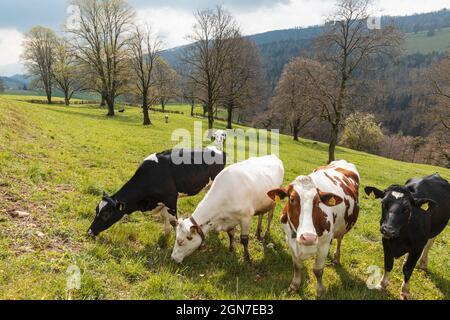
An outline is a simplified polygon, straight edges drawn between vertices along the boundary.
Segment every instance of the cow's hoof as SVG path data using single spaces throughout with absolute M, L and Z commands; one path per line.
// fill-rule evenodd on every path
M 288 293 L 291 294 L 297 293 L 299 290 L 299 285 L 297 284 L 291 283 L 288 289 Z
M 332 265 L 335 266 L 340 266 L 341 264 L 340 260 L 338 259 L 333 259 L 332 261 Z
M 316 298 L 321 298 L 325 293 L 325 289 L 323 288 L 318 289 L 320 288 L 318 288 L 316 292 Z
M 375 286 L 375 289 L 379 291 L 385 291 L 387 288 L 388 284 L 382 282 L 380 283 L 379 284 Z
M 417 269 L 421 270 L 425 272 L 428 272 L 429 270 L 427 265 L 425 264 L 421 264 L 417 266 Z
M 400 299 L 403 300 L 410 300 L 411 294 L 408 292 L 401 292 L 400 295 Z

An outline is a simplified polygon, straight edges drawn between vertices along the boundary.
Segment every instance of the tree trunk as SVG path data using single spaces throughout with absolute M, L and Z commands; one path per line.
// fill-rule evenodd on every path
M 191 117 L 194 117 L 194 113 L 195 103 L 193 102 L 191 102 Z
M 149 114 L 148 102 L 146 97 L 144 97 L 143 100 L 143 111 L 144 119 L 143 124 L 144 126 L 148 126 L 152 124 L 151 121 Z
M 105 107 L 106 105 L 106 95 L 107 94 L 103 93 L 101 95 L 101 101 L 100 105 L 101 107 Z
M 299 129 L 296 125 L 293 129 L 293 135 L 294 141 L 299 141 Z
M 70 101 L 69 94 L 67 91 L 64 93 L 65 97 L 65 105 L 68 106 L 70 105 Z
M 114 115 L 115 117 L 114 105 L 115 103 L 114 98 L 108 97 L 107 96 L 106 100 L 108 108 L 108 112 L 107 116 L 113 117 Z
M 329 147 L 329 156 L 328 163 L 335 161 L 335 148 L 336 148 L 339 131 L 337 124 L 336 126 L 333 126 L 331 134 L 331 137 Z
M 52 93 L 51 88 L 47 88 L 46 91 L 47 101 L 49 105 L 52 104 Z
M 208 129 L 210 132 L 211 135 L 212 133 L 212 132 L 214 124 L 214 113 L 213 106 L 209 105 L 207 105 L 208 117 Z M 212 140 L 212 135 L 211 138 Z
M 165 100 L 163 99 L 161 99 L 161 103 L 162 111 L 165 112 Z
M 228 106 L 227 111 L 228 111 L 227 128 L 228 129 L 233 129 L 232 118 L 233 120 L 233 108 L 232 106 Z

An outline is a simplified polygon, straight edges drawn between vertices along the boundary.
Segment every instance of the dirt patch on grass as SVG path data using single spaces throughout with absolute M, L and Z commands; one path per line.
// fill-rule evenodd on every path
M 47 251 L 63 253 L 66 252 L 79 252 L 82 247 L 82 243 L 72 240 L 68 237 L 57 235 L 51 230 L 56 227 L 54 221 L 51 217 L 51 212 L 57 203 L 50 201 L 45 201 L 37 203 L 27 200 L 31 196 L 29 192 L 23 190 L 32 190 L 29 186 L 14 179 L 14 186 L 20 186 L 21 193 L 12 193 L 8 187 L 9 183 L 0 185 L 0 227 L 3 234 L 8 240 L 9 246 L 12 253 L 18 256 L 28 253 Z M 56 186 L 54 191 L 60 194 L 67 192 L 73 192 L 74 188 L 66 185 Z M 29 215 L 19 217 L 16 213 L 19 211 L 29 213 Z

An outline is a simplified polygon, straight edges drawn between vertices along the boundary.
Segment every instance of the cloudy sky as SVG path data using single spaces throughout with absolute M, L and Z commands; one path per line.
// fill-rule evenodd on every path
M 220 4 L 233 13 L 245 34 L 253 34 L 278 29 L 283 29 L 295 27 L 303 27 L 323 23 L 325 17 L 333 8 L 335 0 L 128 0 L 137 10 L 138 19 L 152 26 L 153 30 L 162 37 L 167 48 L 185 44 L 185 38 L 194 23 L 192 14 L 195 10 L 214 6 Z M 23 68 L 20 63 L 21 43 L 23 38 L 22 34 L 34 25 L 43 25 L 59 30 L 67 17 L 67 0 L 40 0 L 39 2 L 30 0 L 0 0 L 0 75 L 11 75 L 23 72 Z M 450 8 L 450 0 L 377 0 L 373 11 L 378 15 L 404 15 L 438 10 L 444 8 Z

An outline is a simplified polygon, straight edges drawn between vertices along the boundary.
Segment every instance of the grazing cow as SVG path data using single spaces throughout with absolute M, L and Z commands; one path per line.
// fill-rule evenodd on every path
M 257 158 L 251 158 L 246 161 L 229 166 L 219 174 L 212 185 L 211 189 L 190 218 L 179 221 L 176 231 L 176 239 L 172 255 L 173 260 L 180 263 L 202 245 L 206 235 L 211 229 L 217 232 L 224 231 L 228 233 L 230 241 L 230 252 L 234 252 L 234 241 L 235 227 L 240 224 L 241 230 L 241 242 L 244 247 L 245 260 L 250 261 L 250 256 L 248 250 L 249 235 L 252 218 L 257 215 L 261 216 L 268 212 L 270 219 L 276 204 L 266 195 L 269 190 L 281 186 L 284 175 L 283 163 L 275 155 Z M 270 221 L 269 221 L 267 235 L 270 231 Z
M 301 283 L 303 267 L 303 261 L 315 255 L 314 273 L 317 279 L 317 295 L 321 296 L 324 291 L 322 281 L 323 271 L 332 240 L 337 238 L 337 249 L 334 259 L 336 264 L 340 264 L 340 252 L 342 239 L 346 233 L 350 231 L 357 221 L 359 210 L 359 188 L 360 178 L 355 166 L 345 161 L 336 161 L 325 167 L 320 167 L 308 176 L 300 176 L 286 188 L 272 190 L 268 194 L 272 199 L 277 200 L 288 198 L 288 201 L 284 208 L 281 220 L 288 244 L 292 252 L 294 276 L 289 290 L 293 292 L 298 291 Z
M 227 138 L 227 131 L 223 130 L 218 130 L 213 134 L 212 138 L 215 142 L 216 145 L 219 150 L 223 150 L 224 144 Z
M 403 267 L 404 281 L 402 285 L 400 297 L 407 300 L 410 296 L 409 281 L 418 260 L 420 259 L 420 269 L 428 269 L 428 253 L 435 239 L 446 227 L 450 218 L 450 183 L 436 174 L 419 179 L 409 179 L 404 186 L 393 185 L 383 191 L 373 187 L 365 187 L 365 193 L 373 198 L 382 199 L 382 214 L 380 230 L 383 236 L 382 240 L 384 253 L 385 274 L 377 289 L 385 289 L 388 284 L 389 274 L 393 269 L 394 258 L 399 258 L 408 253 L 406 261 Z
M 196 195 L 208 186 L 224 168 L 226 163 L 226 155 L 214 147 L 202 150 L 175 149 L 152 155 L 146 158 L 130 181 L 125 184 L 120 191 L 111 197 L 105 193 L 102 200 L 96 209 L 96 217 L 89 230 L 90 236 L 96 236 L 103 231 L 109 228 L 123 217 L 137 211 L 157 211 L 165 218 L 165 232 L 167 236 L 170 232 L 170 224 L 175 225 L 177 214 L 177 202 L 179 197 Z

